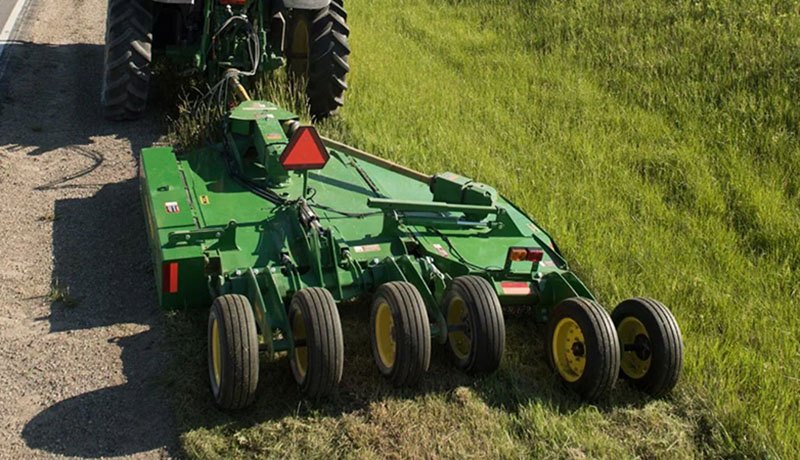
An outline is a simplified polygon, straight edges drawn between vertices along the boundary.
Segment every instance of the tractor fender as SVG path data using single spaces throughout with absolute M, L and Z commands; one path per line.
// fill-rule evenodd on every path
M 287 8 L 297 9 L 312 10 L 320 9 L 330 4 L 330 0 L 283 0 L 283 5 Z

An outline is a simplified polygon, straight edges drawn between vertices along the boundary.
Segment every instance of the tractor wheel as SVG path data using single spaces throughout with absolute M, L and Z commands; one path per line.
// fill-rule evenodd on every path
M 477 276 L 463 276 L 456 278 L 445 296 L 443 303 L 448 329 L 448 347 L 458 368 L 471 373 L 488 373 L 497 369 L 501 363 L 505 344 L 505 327 L 501 305 L 494 288 L 487 280 Z
M 620 354 L 616 331 L 612 321 L 606 310 L 594 301 L 584 298 L 570 298 L 559 303 L 551 312 L 548 326 L 547 343 L 547 353 L 550 364 L 568 388 L 588 400 L 595 400 L 608 393 L 615 385 L 619 373 Z
M 323 288 L 305 288 L 293 295 L 289 310 L 289 318 L 294 340 L 294 348 L 290 362 L 292 372 L 303 394 L 310 398 L 318 398 L 328 396 L 334 391 L 341 379 L 343 371 L 344 351 L 343 334 L 337 306 L 330 292 Z
M 629 380 L 639 389 L 653 396 L 660 396 L 670 391 L 676 384 L 681 373 L 683 361 L 683 346 L 681 332 L 673 315 L 662 303 L 651 299 L 635 298 L 626 300 L 619 304 L 612 313 L 612 318 L 618 334 L 621 348 L 621 358 L 620 375 Z
M 334 115 L 343 104 L 343 95 L 347 88 L 346 76 L 350 69 L 348 61 L 350 50 L 348 41 L 349 31 L 346 20 L 347 16 L 341 0 L 333 0 L 329 5 L 318 10 L 293 10 L 288 21 L 286 36 L 286 55 L 289 74 L 292 79 L 304 82 L 310 112 L 315 121 Z
M 146 107 L 151 73 L 150 65 L 151 61 L 153 18 L 150 0 L 110 0 L 108 4 L 105 43 L 104 72 L 102 81 L 101 102 L 106 118 L 113 120 L 129 120 L 141 117 Z
M 390 282 L 380 286 L 374 296 L 371 311 L 371 340 L 373 356 L 381 373 L 397 387 L 416 384 L 429 367 L 431 352 L 431 333 L 426 306 L 418 290 L 412 284 L 405 282 Z
M 259 367 L 259 349 L 255 318 L 250 303 L 246 297 L 239 295 L 223 295 L 215 299 L 210 310 L 208 325 L 208 367 L 212 393 L 216 404 L 222 409 L 238 409 L 246 407 L 254 401 L 258 381 Z

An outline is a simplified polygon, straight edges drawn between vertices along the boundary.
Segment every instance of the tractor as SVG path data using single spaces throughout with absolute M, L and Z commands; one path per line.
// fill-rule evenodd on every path
M 662 302 L 640 297 L 622 301 L 610 315 L 573 271 L 553 238 L 533 219 L 494 188 L 451 171 L 428 175 L 319 135 L 314 126 L 301 124 L 299 116 L 269 101 L 252 100 L 247 88 L 252 78 L 283 66 L 305 79 L 308 106 L 315 120 L 332 115 L 341 106 L 348 64 L 346 13 L 341 1 L 189 0 L 110 0 L 103 102 L 110 118 L 133 119 L 145 109 L 151 50 L 160 50 L 171 59 L 207 76 L 227 110 L 219 138 L 197 149 L 158 147 L 142 149 L 139 166 L 140 188 L 154 268 L 158 300 L 163 309 L 208 308 L 207 361 L 211 394 L 216 404 L 223 409 L 244 409 L 256 399 L 262 354 L 268 362 L 286 358 L 301 392 L 307 399 L 334 395 L 343 373 L 345 334 L 337 305 L 357 300 L 370 311 L 370 345 L 377 371 L 396 387 L 415 386 L 425 378 L 434 345 L 445 346 L 456 367 L 470 374 L 491 374 L 502 365 L 506 339 L 504 307 L 522 308 L 546 324 L 546 358 L 565 387 L 592 401 L 610 393 L 620 376 L 650 395 L 661 396 L 677 384 L 683 364 L 683 342 L 676 319 Z
M 200 75 L 210 82 L 218 82 L 229 70 L 236 69 L 240 81 L 245 84 L 260 74 L 285 66 L 291 77 L 304 83 L 310 111 L 315 120 L 334 115 L 343 104 L 350 50 L 348 40 L 347 14 L 340 0 L 109 0 L 106 29 L 101 101 L 105 116 L 111 120 L 131 120 L 141 117 L 145 111 L 150 88 L 153 57 L 164 58 L 183 73 Z

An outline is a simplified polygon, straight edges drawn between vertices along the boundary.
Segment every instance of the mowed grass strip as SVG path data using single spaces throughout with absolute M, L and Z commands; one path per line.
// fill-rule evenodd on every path
M 588 406 L 562 390 L 543 360 L 542 328 L 521 312 L 508 312 L 509 342 L 503 366 L 495 375 L 472 379 L 453 370 L 442 350 L 436 347 L 431 372 L 418 390 L 393 390 L 381 380 L 369 354 L 367 305 L 348 306 L 342 311 L 346 337 L 346 371 L 339 398 L 322 404 L 301 401 L 285 361 L 264 368 L 256 407 L 235 415 L 216 412 L 206 389 L 204 315 L 178 315 L 169 321 L 181 343 L 175 385 L 185 451 L 194 457 L 264 456 L 294 458 L 347 457 L 593 457 L 800 456 L 800 305 L 797 299 L 800 288 L 800 107 L 800 12 L 793 2 L 538 1 L 348 0 L 352 31 L 351 88 L 342 117 L 325 129 L 346 141 L 426 172 L 452 170 L 494 185 L 529 212 L 553 234 L 579 274 L 609 309 L 628 296 L 645 295 L 660 299 L 672 309 L 682 326 L 686 348 L 685 374 L 673 396 L 655 402 L 622 385 L 608 401 Z

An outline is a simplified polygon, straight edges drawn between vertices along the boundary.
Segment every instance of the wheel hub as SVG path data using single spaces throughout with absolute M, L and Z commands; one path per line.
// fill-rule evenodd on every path
M 652 350 L 651 340 L 643 323 L 634 317 L 626 317 L 619 325 L 617 330 L 623 353 L 621 358 L 621 367 L 623 372 L 628 376 L 634 379 L 639 379 L 644 377 L 649 370 L 651 364 Z
M 560 375 L 568 382 L 574 382 L 582 377 L 586 364 L 586 350 L 585 339 L 582 330 L 576 321 L 570 318 L 563 318 L 557 324 L 553 335 L 552 350 L 554 364 Z

